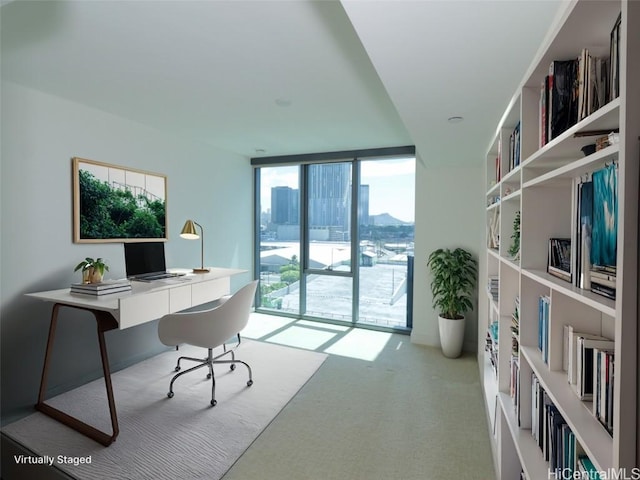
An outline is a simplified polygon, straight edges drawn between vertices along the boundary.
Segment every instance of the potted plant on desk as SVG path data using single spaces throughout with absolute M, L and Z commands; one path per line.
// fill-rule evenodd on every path
M 108 265 L 104 262 L 102 258 L 92 259 L 94 258 L 87 257 L 75 267 L 74 272 L 82 269 L 82 283 L 100 283 L 103 279 L 104 272 L 109 270 Z
M 439 330 L 442 349 L 445 356 L 451 358 L 456 358 L 462 353 L 465 325 L 464 313 L 473 309 L 472 296 L 476 282 L 477 267 L 476 261 L 469 252 L 459 247 L 454 250 L 446 249 L 439 249 L 432 252 L 429 257 L 427 264 L 433 276 L 431 284 L 431 289 L 433 296 L 433 306 L 439 311 Z

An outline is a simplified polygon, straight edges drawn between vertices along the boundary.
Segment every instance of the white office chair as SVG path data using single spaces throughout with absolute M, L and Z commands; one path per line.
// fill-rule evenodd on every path
M 205 366 L 209 368 L 207 378 L 212 380 L 211 406 L 215 406 L 217 402 L 215 398 L 215 380 L 213 368 L 213 364 L 230 364 L 230 369 L 234 370 L 237 363 L 241 363 L 247 367 L 249 374 L 248 387 L 253 384 L 251 368 L 248 364 L 235 358 L 234 350 L 241 344 L 240 332 L 247 325 L 257 286 L 258 281 L 255 280 L 245 286 L 233 295 L 222 299 L 220 305 L 210 309 L 199 311 L 170 314 L 163 316 L 160 320 L 158 326 L 158 332 L 160 340 L 163 344 L 170 346 L 176 346 L 182 343 L 207 348 L 208 352 L 207 358 L 195 358 L 183 356 L 179 358 L 174 371 L 180 371 L 180 360 L 196 361 L 200 364 L 179 373 L 172 378 L 167 396 L 171 399 L 174 395 L 173 386 L 176 378 Z M 227 350 L 226 342 L 237 335 L 237 345 Z M 213 358 L 212 350 L 219 346 L 223 346 L 224 352 Z M 231 359 L 220 359 L 230 353 Z

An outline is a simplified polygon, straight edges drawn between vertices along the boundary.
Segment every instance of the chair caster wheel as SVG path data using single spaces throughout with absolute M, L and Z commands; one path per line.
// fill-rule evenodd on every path
M 176 366 L 174 369 L 175 372 L 179 372 L 181 369 L 181 367 L 180 366 Z
M 248 382 L 247 380 L 247 387 L 249 387 L 253 385 L 253 380 L 249 380 Z
M 211 406 L 215 407 L 217 404 L 217 400 L 211 400 L 210 402 Z
M 210 373 L 206 375 L 208 376 L 205 378 L 210 379 L 211 379 L 212 375 Z
M 232 370 L 232 371 L 236 369 L 236 365 L 235 364 L 231 364 L 230 366 L 230 370 Z
M 173 398 L 174 396 L 174 392 L 171 391 L 167 393 L 167 397 L 169 398 Z

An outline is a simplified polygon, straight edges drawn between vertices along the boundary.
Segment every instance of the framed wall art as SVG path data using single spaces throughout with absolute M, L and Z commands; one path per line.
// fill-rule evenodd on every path
M 80 243 L 150 241 L 167 241 L 166 205 L 167 177 L 163 175 L 76 157 L 72 158 L 73 183 L 73 242 Z

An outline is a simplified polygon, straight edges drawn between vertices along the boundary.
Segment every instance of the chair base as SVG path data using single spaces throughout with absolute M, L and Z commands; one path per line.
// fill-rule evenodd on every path
M 224 344 L 224 352 L 214 357 L 212 348 L 208 348 L 208 355 L 203 359 L 184 356 L 179 357 L 175 369 L 177 373 L 170 382 L 170 387 L 166 397 L 173 398 L 174 394 L 173 385 L 177 378 L 181 376 L 206 366 L 208 367 L 209 371 L 206 378 L 212 380 L 212 390 L 210 402 L 211 406 L 216 406 L 217 402 L 215 398 L 215 378 L 213 368 L 213 364 L 229 364 L 232 371 L 236 369 L 236 364 L 240 363 L 246 366 L 249 375 L 249 379 L 246 384 L 248 388 L 253 385 L 252 374 L 251 368 L 245 361 L 235 359 L 234 349 L 238 347 L 241 342 L 240 336 L 238 333 L 238 344 L 232 349 L 228 350 Z M 199 362 L 195 366 L 181 372 L 180 361 L 185 360 Z M 231 353 L 231 360 L 220 360 L 220 358 Z

